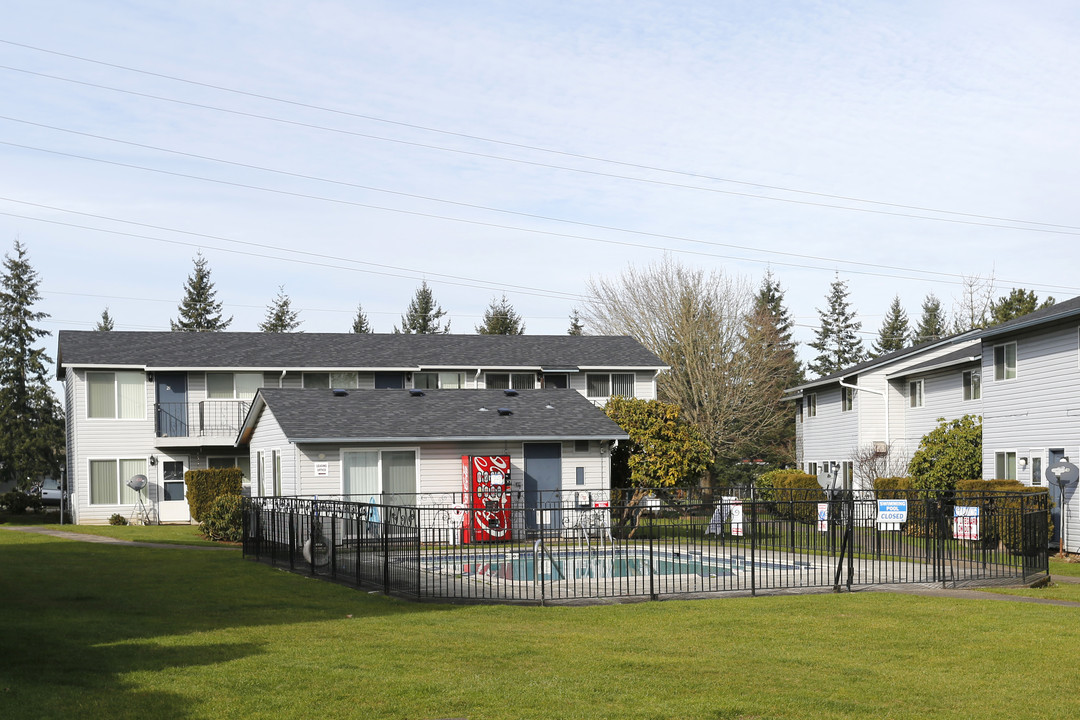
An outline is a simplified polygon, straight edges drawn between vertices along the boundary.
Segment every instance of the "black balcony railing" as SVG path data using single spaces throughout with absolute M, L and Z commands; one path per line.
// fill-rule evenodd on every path
M 158 437 L 216 437 L 233 438 L 237 435 L 249 408 L 248 401 L 228 400 L 205 400 L 196 402 L 180 403 L 159 403 L 155 404 L 156 418 L 156 433 Z
M 1048 499 L 1046 493 L 962 493 L 892 492 L 885 499 L 907 501 L 904 522 L 885 522 L 879 514 L 878 497 L 872 492 L 848 491 L 827 500 L 820 490 L 731 490 L 719 491 L 706 503 L 684 497 L 649 497 L 628 505 L 623 495 L 603 492 L 513 493 L 508 510 L 479 507 L 460 494 L 343 499 L 267 497 L 244 498 L 244 557 L 417 600 L 530 603 L 604 601 L 631 598 L 689 597 L 729 592 L 778 592 L 819 588 L 840 589 L 906 583 L 931 583 L 945 587 L 1030 582 L 1048 577 Z

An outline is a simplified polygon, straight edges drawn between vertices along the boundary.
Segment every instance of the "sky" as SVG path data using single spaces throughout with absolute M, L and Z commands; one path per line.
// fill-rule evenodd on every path
M 308 332 L 347 332 L 360 304 L 376 332 L 392 332 L 421 282 L 428 282 L 456 333 L 473 333 L 490 301 L 505 292 L 530 334 L 564 334 L 589 282 L 671 258 L 758 287 L 767 268 L 782 284 L 804 360 L 831 282 L 845 280 L 868 347 L 895 295 L 915 322 L 928 292 L 952 309 L 967 277 L 994 278 L 998 296 L 1020 286 L 1063 300 L 1080 294 L 1080 220 L 1075 190 L 1080 186 L 1080 6 L 1073 2 L 696 2 L 689 0 L 609 2 L 318 2 L 148 2 L 35 0 L 8 4 L 0 35 L 0 252 L 21 241 L 38 273 L 51 353 L 59 329 L 92 329 L 106 307 L 120 330 L 168 330 L 199 251 L 206 257 L 231 330 L 254 331 L 282 287 Z

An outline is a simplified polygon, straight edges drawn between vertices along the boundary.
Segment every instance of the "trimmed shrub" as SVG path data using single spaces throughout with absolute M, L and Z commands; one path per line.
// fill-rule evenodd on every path
M 241 495 L 243 475 L 241 469 L 233 467 L 208 469 L 188 470 L 184 476 L 187 492 L 187 497 L 192 517 L 196 522 L 201 522 L 216 499 L 224 495 Z
M 206 512 L 200 526 L 203 533 L 207 538 L 217 541 L 238 542 L 242 540 L 243 515 L 242 510 L 242 497 L 238 494 L 227 494 L 217 497 Z
M 25 513 L 29 509 L 33 509 L 37 510 L 43 507 L 40 497 L 18 490 L 13 490 L 0 496 L 0 504 L 7 508 L 10 513 L 15 514 Z
M 910 497 L 913 485 L 910 477 L 880 477 L 873 480 L 873 487 L 878 498 L 885 499 L 893 499 Z
M 1027 486 L 1016 480 L 966 480 L 958 482 L 953 504 L 959 506 L 980 507 L 980 541 L 990 545 L 1000 544 L 1011 551 L 1021 551 L 1029 554 L 1036 549 L 1023 547 L 1022 526 L 1019 520 L 1019 512 L 1035 508 L 1034 501 L 1025 505 L 1024 495 L 1045 493 L 1047 488 Z M 1054 528 L 1048 500 L 1047 509 L 1048 541 L 1052 539 Z M 1009 493 L 987 497 L 986 493 Z
M 118 526 L 125 526 L 129 524 L 128 520 L 123 516 L 117 513 L 115 513 L 108 519 L 109 525 Z
M 802 522 L 817 523 L 817 504 L 826 500 L 825 494 L 815 476 L 793 469 L 768 471 L 757 478 L 756 485 L 761 497 L 780 518 Z

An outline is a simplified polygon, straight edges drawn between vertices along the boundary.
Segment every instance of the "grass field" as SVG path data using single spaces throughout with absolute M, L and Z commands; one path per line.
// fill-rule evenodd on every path
M 721 599 L 570 608 L 450 606 L 407 603 L 279 571 L 227 554 L 172 548 L 139 548 L 74 542 L 0 530 L 0 718 L 472 718 L 660 718 L 1019 717 L 1044 714 L 1080 717 L 1080 703 L 1066 669 L 1080 660 L 1080 608 L 869 593 Z

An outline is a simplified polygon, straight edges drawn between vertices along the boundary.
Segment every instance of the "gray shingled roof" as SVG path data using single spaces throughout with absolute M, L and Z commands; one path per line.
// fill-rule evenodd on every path
M 380 440 L 551 439 L 627 439 L 627 434 L 597 407 L 575 390 L 531 390 L 510 397 L 501 390 L 427 390 L 417 397 L 407 390 L 350 390 L 346 396 L 335 396 L 331 390 L 267 389 L 259 390 L 240 435 L 240 442 L 246 442 L 265 405 L 291 442 Z M 499 408 L 510 409 L 511 415 L 500 415 Z
M 887 377 L 901 377 L 931 370 L 949 367 L 979 360 L 981 356 L 981 344 L 972 344 L 955 351 L 906 368 L 895 375 L 891 375 Z
M 319 333 L 213 333 L 97 331 L 59 331 L 57 359 L 58 375 L 62 379 L 65 367 L 94 366 L 131 366 L 148 369 L 169 368 L 291 369 L 296 368 L 339 369 L 445 367 L 467 368 L 490 367 L 552 368 L 595 367 L 658 369 L 665 365 L 632 337 L 523 335 L 519 336 Z
M 990 338 L 1021 330 L 1029 327 L 1067 319 L 1080 314 L 1080 296 L 1058 303 L 1050 307 L 1042 309 L 986 329 L 981 337 Z

